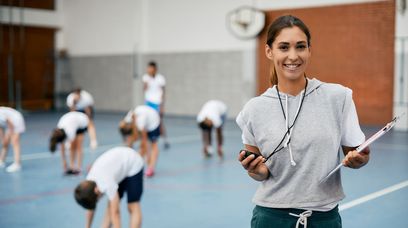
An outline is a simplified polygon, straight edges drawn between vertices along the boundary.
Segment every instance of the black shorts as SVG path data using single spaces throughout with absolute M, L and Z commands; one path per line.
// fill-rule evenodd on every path
M 90 120 L 93 120 L 94 118 L 94 114 L 95 116 L 94 111 L 94 110 L 93 106 L 91 106 L 89 107 L 90 111 L 90 115 L 87 115 Z M 81 112 L 85 114 L 87 114 L 85 110 L 86 109 L 80 109 L 82 110 L 77 110 L 75 111 Z
M 160 124 L 156 129 L 147 133 L 148 135 L 149 141 L 151 141 L 153 143 L 157 141 L 160 135 Z
M 83 128 L 81 128 L 77 129 L 76 134 L 76 135 L 85 134 L 83 133 L 87 132 L 87 127 Z
M 143 191 L 143 169 L 136 174 L 130 177 L 126 177 L 124 180 L 119 183 L 118 193 L 120 198 L 122 198 L 124 194 L 125 191 L 127 195 L 127 201 L 128 203 L 139 202 L 141 198 Z

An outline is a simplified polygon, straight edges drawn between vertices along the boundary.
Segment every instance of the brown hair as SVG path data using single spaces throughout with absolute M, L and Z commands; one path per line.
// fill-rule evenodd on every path
M 93 181 L 85 180 L 87 181 L 83 181 L 75 188 L 74 195 L 75 199 L 77 203 L 86 209 L 90 210 L 94 210 L 95 209 L 98 198 L 98 196 L 95 192 L 96 183 Z
M 270 47 L 272 47 L 272 44 L 281 31 L 285 28 L 290 28 L 295 26 L 302 30 L 305 34 L 307 37 L 307 43 L 310 48 L 311 37 L 310 32 L 307 26 L 298 18 L 294 16 L 290 15 L 285 15 L 279 17 L 273 21 L 271 25 L 269 27 L 267 35 L 267 40 L 266 44 Z M 272 72 L 271 73 L 270 81 L 272 85 L 277 85 L 278 83 L 278 79 L 275 68 L 274 68 Z
M 66 136 L 65 130 L 56 128 L 57 129 L 54 129 L 51 135 L 49 147 L 50 151 L 53 153 L 55 152 L 57 144 L 60 143 L 65 140 Z

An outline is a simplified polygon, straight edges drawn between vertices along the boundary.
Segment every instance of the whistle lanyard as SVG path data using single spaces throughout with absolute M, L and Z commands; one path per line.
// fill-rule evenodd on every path
M 286 127 L 287 129 L 284 135 L 279 143 L 275 148 L 271 154 L 265 159 L 264 163 L 275 154 L 288 146 L 290 146 L 291 135 L 291 131 L 294 126 L 302 108 L 304 101 L 305 98 L 308 81 L 305 76 L 305 78 L 306 82 L 301 101 L 294 119 L 293 123 L 289 126 L 288 122 L 289 120 L 289 114 L 285 112 L 280 95 L 279 90 L 277 84 L 275 88 L 276 88 L 280 104 L 283 116 L 286 122 Z M 287 136 L 289 136 L 286 143 L 282 147 L 282 144 Z M 293 160 L 292 155 L 291 156 L 291 160 L 292 164 L 295 164 Z M 288 98 L 286 96 L 286 108 L 287 106 L 287 100 Z

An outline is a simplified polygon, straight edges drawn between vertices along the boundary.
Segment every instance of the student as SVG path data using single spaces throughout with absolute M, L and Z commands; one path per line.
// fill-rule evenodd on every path
M 133 147 L 133 143 L 137 141 L 140 136 L 141 140 L 140 147 L 140 152 L 143 157 L 147 156 L 147 161 L 148 167 L 146 171 L 146 177 L 152 177 L 155 173 L 155 168 L 157 161 L 159 153 L 157 142 L 159 138 L 160 134 L 160 117 L 158 113 L 152 108 L 149 106 L 143 105 L 137 107 L 133 110 L 129 111 L 125 118 L 120 122 L 119 129 L 126 143 L 129 147 Z M 149 146 L 150 148 L 150 153 L 147 153 Z
M 163 120 L 164 114 L 165 90 L 166 81 L 164 76 L 157 72 L 157 66 L 156 62 L 152 61 L 148 63 L 147 69 L 147 73 L 142 77 L 144 94 L 145 100 L 145 105 L 149 106 L 156 110 L 160 115 L 160 121 L 161 119 L 160 128 L 160 133 L 164 140 L 164 149 L 168 149 L 170 145 L 167 140 L 166 132 Z
M 121 227 L 120 212 L 120 200 L 126 191 L 129 215 L 130 219 L 129 227 L 141 228 L 142 215 L 140 205 L 140 201 L 143 190 L 143 160 L 139 154 L 131 148 L 125 147 L 115 147 L 105 152 L 99 157 L 95 161 L 90 169 L 85 181 L 82 181 L 76 188 L 74 194 L 76 202 L 87 210 L 86 215 L 86 227 L 91 227 L 97 202 L 102 196 L 106 194 L 108 198 L 108 205 L 103 222 L 102 227 Z
M 50 151 L 55 152 L 57 146 L 60 142 L 61 154 L 62 160 L 64 173 L 69 175 L 72 174 L 76 175 L 81 172 L 83 153 L 83 144 L 84 134 L 87 130 L 89 119 L 87 115 L 80 112 L 72 111 L 65 114 L 58 120 L 57 128 L 53 130 L 50 140 Z M 70 151 L 70 162 L 68 167 L 66 160 L 65 153 L 66 145 Z
M 210 100 L 204 104 L 199 113 L 197 117 L 197 121 L 200 128 L 202 132 L 203 152 L 206 157 L 210 157 L 212 154 L 212 139 L 211 137 L 212 133 L 212 129 L 215 128 L 217 135 L 217 151 L 220 158 L 224 157 L 223 156 L 223 151 L 222 147 L 223 143 L 223 135 L 222 128 L 226 118 L 227 106 L 223 102 L 216 100 Z
M 245 152 L 240 153 L 238 159 L 250 177 L 261 183 L 253 199 L 256 206 L 253 212 L 251 227 L 256 228 L 271 227 L 288 228 L 298 227 L 300 223 L 308 227 L 341 227 L 341 219 L 338 210 L 338 204 L 344 197 L 339 173 L 334 174 L 327 182 L 319 184 L 320 180 L 333 168 L 340 162 L 340 148 L 346 156 L 342 161 L 345 166 L 356 169 L 365 165 L 369 160 L 369 148 L 360 153 L 355 150 L 366 139 L 360 128 L 351 90 L 338 84 L 327 83 L 306 77 L 305 72 L 310 61 L 311 53 L 311 36 L 307 27 L 300 19 L 289 15 L 277 18 L 269 27 L 265 49 L 266 55 L 273 67 L 271 81 L 273 86 L 269 88 L 261 95 L 250 100 L 239 114 L 236 120 L 242 131 L 242 138 L 245 149 L 261 156 L 244 156 Z
M 6 107 L 0 107 L 0 139 L 2 144 L 0 156 L 0 168 L 5 167 L 5 159 L 8 151 L 8 147 L 11 142 L 13 148 L 14 156 L 14 162 L 9 166 L 6 169 L 7 172 L 16 172 L 22 170 L 20 154 L 21 156 L 20 147 L 20 134 L 25 133 L 25 124 L 24 119 L 21 113 L 16 110 L 12 108 Z
M 93 119 L 94 119 L 94 100 L 91 94 L 86 91 L 81 89 L 82 88 L 76 88 L 73 92 L 68 95 L 66 103 L 70 110 L 71 111 L 76 111 L 85 113 L 88 116 L 89 120 L 88 130 L 90 138 L 90 146 L 92 149 L 96 149 L 98 145 L 96 134 L 96 131 Z

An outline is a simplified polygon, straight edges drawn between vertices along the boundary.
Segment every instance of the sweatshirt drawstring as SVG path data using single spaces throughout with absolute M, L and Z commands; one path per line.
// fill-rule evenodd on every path
M 289 120 L 288 103 L 288 97 L 289 96 L 285 95 L 285 106 L 286 120 L 285 118 L 286 127 L 288 134 L 288 136 L 284 144 L 284 148 L 288 147 L 290 158 L 290 162 L 292 166 L 296 166 L 296 162 L 294 160 L 292 150 L 290 143 L 291 136 L 292 130 L 294 128 L 290 128 L 289 124 Z M 299 102 L 295 115 L 296 116 L 298 115 L 302 102 L 302 98 Z M 303 90 L 302 95 L 303 97 L 303 93 L 306 93 Z
M 304 228 L 307 228 L 307 221 L 308 217 L 312 216 L 312 211 L 308 210 L 298 215 L 293 213 L 289 213 L 289 215 L 300 218 L 298 219 L 296 224 L 296 228 L 299 228 L 299 225 L 303 225 Z

